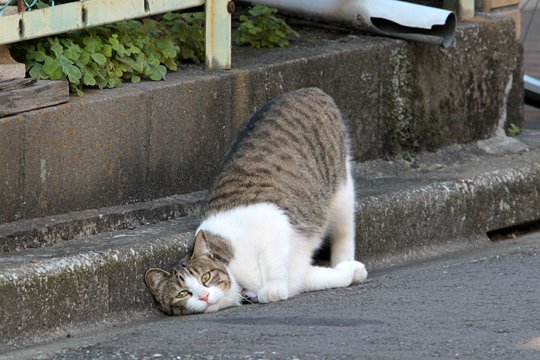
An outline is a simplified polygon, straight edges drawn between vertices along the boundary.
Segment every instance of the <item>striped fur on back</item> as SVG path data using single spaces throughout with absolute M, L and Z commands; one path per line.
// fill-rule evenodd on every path
M 264 105 L 242 128 L 238 137 L 225 158 L 222 171 L 216 180 L 208 196 L 203 212 L 203 218 L 216 213 L 240 206 L 263 202 L 273 203 L 285 211 L 293 226 L 299 231 L 306 234 L 316 233 L 325 226 L 329 202 L 339 183 L 344 181 L 348 143 L 344 124 L 339 111 L 331 97 L 316 88 L 307 88 L 285 94 Z

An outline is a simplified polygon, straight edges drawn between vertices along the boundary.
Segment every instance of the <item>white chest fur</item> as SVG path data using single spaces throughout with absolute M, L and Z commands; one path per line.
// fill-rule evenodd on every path
M 211 216 L 202 222 L 199 229 L 217 234 L 229 240 L 234 250 L 234 257 L 229 265 L 229 269 L 239 284 L 244 288 L 256 291 L 260 290 L 265 280 L 265 274 L 269 271 L 273 272 L 274 265 L 278 265 L 271 259 L 282 260 L 289 258 L 291 245 L 291 239 L 294 235 L 294 231 L 288 220 L 287 216 L 276 205 L 267 203 L 262 203 L 239 207 Z
M 354 260 L 354 232 L 344 232 L 344 236 L 338 236 L 332 245 L 333 258 L 339 259 L 333 268 L 324 268 L 311 265 L 313 252 L 320 246 L 326 230 L 307 238 L 299 234 L 290 223 L 285 213 L 274 204 L 265 203 L 239 207 L 216 214 L 203 221 L 198 230 L 202 230 L 221 236 L 229 241 L 234 251 L 234 256 L 229 265 L 229 272 L 242 288 L 257 292 L 259 301 L 264 302 L 283 300 L 302 292 L 349 286 L 350 284 L 364 281 L 367 275 L 364 265 Z M 351 216 L 344 216 L 345 220 L 353 218 L 350 210 Z M 343 213 L 336 210 L 337 214 Z

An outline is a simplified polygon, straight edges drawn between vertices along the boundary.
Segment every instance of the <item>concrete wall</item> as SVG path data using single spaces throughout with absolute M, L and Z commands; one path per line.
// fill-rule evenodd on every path
M 489 137 L 494 131 L 503 112 L 508 110 L 508 121 L 519 124 L 522 120 L 521 50 L 514 38 L 511 20 L 486 20 L 476 23 L 459 24 L 455 49 L 446 49 L 379 37 L 341 36 L 322 40 L 303 31 L 300 41 L 290 48 L 269 50 L 234 49 L 234 70 L 212 73 L 193 66 L 169 76 L 165 82 L 148 82 L 105 91 L 89 91 L 83 98 L 74 98 L 67 104 L 0 119 L 0 222 L 144 200 L 208 188 L 215 175 L 220 161 L 240 124 L 266 100 L 285 91 L 308 86 L 319 86 L 333 96 L 350 123 L 355 158 L 359 160 L 375 159 L 406 151 L 430 150 L 454 143 L 463 143 Z M 510 80 L 513 86 L 509 96 L 504 90 Z M 507 110 L 504 106 L 506 97 L 511 100 Z

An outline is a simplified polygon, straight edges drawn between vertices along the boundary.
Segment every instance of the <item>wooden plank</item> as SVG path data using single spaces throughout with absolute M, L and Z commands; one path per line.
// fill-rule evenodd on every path
M 36 83 L 37 80 L 29 78 L 24 78 L 22 79 L 12 79 L 0 81 L 0 92 L 12 90 L 21 88 L 29 86 L 31 86 Z
M 489 11 L 493 9 L 510 6 L 517 5 L 519 4 L 520 0 L 484 0 L 483 3 L 483 11 Z
M 186 9 L 203 5 L 205 0 L 87 0 L 58 5 L 0 17 L 0 44 L 5 44 L 62 33 L 74 30 L 107 24 L 128 19 L 140 18 L 165 12 Z
M 0 81 L 0 117 L 3 117 L 41 108 L 61 104 L 69 101 L 69 86 L 67 81 L 58 81 L 23 79 Z
M 17 13 L 7 16 L 0 17 L 0 45 L 68 32 L 70 31 L 112 23 L 124 20 L 145 17 L 171 11 L 182 10 L 205 5 L 208 10 L 207 14 L 206 35 L 207 44 L 206 63 L 210 69 L 231 69 L 231 17 L 229 7 L 233 5 L 233 1 L 223 0 L 210 0 L 208 5 L 205 0 L 85 0 Z

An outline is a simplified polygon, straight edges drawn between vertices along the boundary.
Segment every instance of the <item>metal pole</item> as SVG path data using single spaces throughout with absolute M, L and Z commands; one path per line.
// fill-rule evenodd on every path
M 233 7 L 232 2 L 227 0 L 206 0 L 205 4 L 206 24 L 206 66 L 210 69 L 214 70 L 231 69 L 231 15 L 229 9 L 232 13 Z

